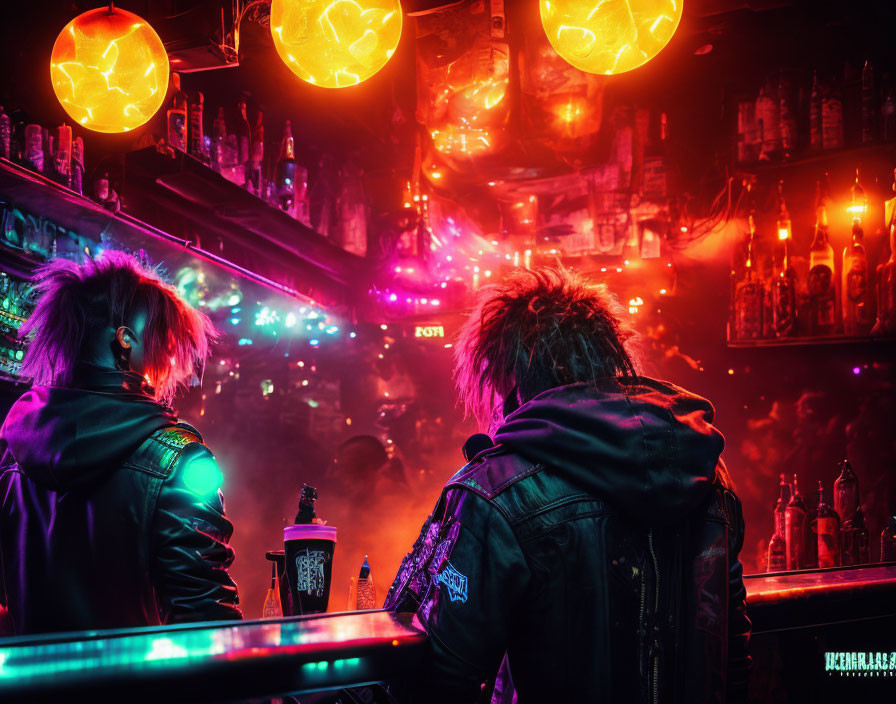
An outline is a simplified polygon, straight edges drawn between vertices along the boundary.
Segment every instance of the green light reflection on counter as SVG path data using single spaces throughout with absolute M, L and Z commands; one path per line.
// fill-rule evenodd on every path
M 307 632 L 301 623 L 271 623 L 248 632 L 245 627 L 218 628 L 210 630 L 171 632 L 19 646 L 0 646 L 0 685 L 59 676 L 81 679 L 95 676 L 98 669 L 118 673 L 135 673 L 179 669 L 201 662 L 209 662 L 250 653 L 256 649 L 303 644 L 316 641 L 315 634 Z M 324 675 L 332 667 L 342 673 L 360 665 L 360 658 L 306 662 L 301 669 L 311 677 Z M 0 686 L 0 697 L 4 689 Z

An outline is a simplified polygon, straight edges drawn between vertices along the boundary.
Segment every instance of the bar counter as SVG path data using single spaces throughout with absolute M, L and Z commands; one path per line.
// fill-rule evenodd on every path
M 0 701 L 86 700 L 90 698 L 172 702 L 229 701 L 352 686 L 401 677 L 413 671 L 422 658 L 426 635 L 412 626 L 410 617 L 379 611 L 278 619 L 35 636 L 0 640 Z M 881 680 L 859 682 L 825 670 L 825 652 L 896 650 L 896 562 L 862 567 L 746 576 L 749 612 L 753 625 L 752 651 L 754 662 L 749 699 L 754 702 L 824 702 L 841 693 L 864 691 Z M 888 683 L 896 692 L 896 673 Z

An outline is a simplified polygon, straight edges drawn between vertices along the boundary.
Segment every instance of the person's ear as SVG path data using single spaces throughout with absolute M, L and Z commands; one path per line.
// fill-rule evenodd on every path
M 115 333 L 115 338 L 120 347 L 125 350 L 131 350 L 132 347 L 135 341 L 133 332 L 126 326 L 120 326 Z
M 115 343 L 113 351 L 115 358 L 116 367 L 122 371 L 130 371 L 130 357 L 133 345 L 136 341 L 132 330 L 126 326 L 120 326 L 115 332 Z

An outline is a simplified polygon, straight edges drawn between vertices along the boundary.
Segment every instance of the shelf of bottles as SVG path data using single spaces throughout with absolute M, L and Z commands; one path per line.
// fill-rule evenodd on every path
M 176 150 L 189 154 L 233 183 L 245 189 L 268 204 L 287 213 L 304 224 L 310 226 L 307 197 L 307 170 L 296 162 L 295 145 L 290 120 L 284 122 L 282 138 L 276 160 L 270 164 L 270 172 L 266 168 L 265 139 L 262 110 L 256 109 L 254 124 L 249 123 L 248 102 L 244 94 L 238 101 L 235 120 L 228 123 L 225 107 L 219 107 L 212 123 L 211 135 L 204 130 L 204 95 L 199 91 L 182 91 L 179 74 L 173 73 L 172 78 L 174 92 L 166 117 L 166 143 L 158 145 L 160 150 Z
M 33 307 L 30 284 L 26 281 L 20 280 L 5 272 L 0 272 L 0 375 L 11 377 L 18 377 L 26 348 L 25 343 L 17 338 L 19 329 L 27 319 Z
M 896 142 L 896 82 L 887 74 L 882 81 L 872 60 L 861 62 L 847 61 L 842 70 L 832 75 L 825 75 L 816 70 L 810 74 L 797 70 L 779 70 L 767 77 L 755 98 L 739 100 L 736 105 L 737 137 L 734 159 L 738 167 L 751 171 L 791 164 L 814 163 L 846 153 L 859 154 L 863 151 Z
M 863 220 L 868 210 L 866 195 L 857 170 L 847 211 L 852 222 L 849 240 L 840 257 L 836 256 L 829 237 L 829 214 L 832 202 L 827 173 L 817 183 L 815 198 L 815 219 L 812 242 L 803 258 L 807 265 L 804 277 L 800 277 L 794 265 L 795 254 L 792 250 L 792 223 L 783 192 L 783 181 L 778 183 L 774 237 L 760 237 L 756 223 L 757 216 L 749 182 L 746 187 L 747 217 L 745 235 L 735 248 L 731 271 L 731 302 L 726 341 L 730 347 L 750 347 L 890 341 L 896 340 L 896 196 L 885 202 L 885 230 L 889 235 L 889 252 L 885 249 L 878 262 L 870 261 L 866 250 Z
M 778 572 L 820 568 L 834 568 L 868 564 L 871 560 L 869 536 L 859 494 L 859 479 L 848 459 L 839 463 L 841 472 L 833 483 L 833 494 L 826 492 L 822 482 L 807 498 L 800 492 L 797 474 L 790 483 L 784 474 L 780 474 L 779 493 L 774 509 L 774 532 L 769 542 L 767 553 L 767 572 Z M 896 517 L 890 517 L 880 536 L 880 562 L 896 561 Z

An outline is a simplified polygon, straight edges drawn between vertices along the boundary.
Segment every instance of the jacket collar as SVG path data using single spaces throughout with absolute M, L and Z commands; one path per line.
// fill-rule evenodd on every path
M 150 398 L 154 397 L 154 390 L 145 378 L 134 372 L 108 368 L 85 362 L 81 362 L 76 366 L 72 385 L 77 388 L 99 392 L 136 394 Z

